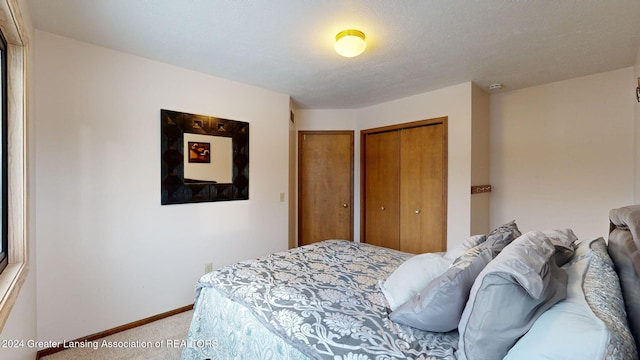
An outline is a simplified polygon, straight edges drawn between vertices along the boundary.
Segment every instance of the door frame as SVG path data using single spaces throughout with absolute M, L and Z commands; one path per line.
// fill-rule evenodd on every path
M 302 172 L 300 171 L 302 162 L 304 161 L 301 149 L 304 135 L 349 135 L 350 137 L 351 148 L 350 165 L 350 200 L 350 214 L 349 218 L 350 226 L 350 237 L 351 241 L 354 241 L 354 169 L 355 158 L 354 153 L 355 147 L 354 143 L 355 137 L 355 130 L 298 130 L 298 164 L 297 191 L 298 203 L 297 212 L 298 216 L 297 223 L 297 227 L 296 246 L 300 246 L 302 221 L 302 197 L 300 196 L 302 187 Z
M 442 196 L 443 212 L 442 217 L 443 243 L 446 249 L 447 239 L 447 210 L 448 188 L 448 116 L 416 121 L 360 130 L 360 242 L 365 242 L 366 229 L 365 210 L 365 205 L 366 197 L 365 192 L 366 186 L 365 175 L 366 173 L 365 160 L 366 135 L 391 131 L 397 131 L 412 128 L 430 125 L 443 124 L 443 192 Z

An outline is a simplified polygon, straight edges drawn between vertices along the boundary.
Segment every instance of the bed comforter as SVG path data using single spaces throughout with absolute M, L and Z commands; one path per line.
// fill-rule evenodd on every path
M 446 333 L 430 333 L 394 323 L 389 320 L 387 304 L 379 284 L 411 255 L 394 250 L 348 241 L 330 240 L 227 266 L 202 277 L 196 287 L 196 299 L 194 317 L 182 358 L 187 359 L 359 359 L 454 359 L 458 341 L 458 331 Z

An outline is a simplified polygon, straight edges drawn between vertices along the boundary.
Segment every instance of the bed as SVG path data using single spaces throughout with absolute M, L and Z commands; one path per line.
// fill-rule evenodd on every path
M 520 232 L 515 222 L 508 223 L 485 235 L 474 236 L 445 253 L 414 255 L 371 245 L 341 240 L 329 240 L 230 265 L 203 276 L 197 283 L 193 318 L 182 354 L 183 360 L 196 359 L 426 359 L 638 359 L 636 339 L 640 336 L 640 205 L 612 210 L 608 246 L 604 239 L 577 239 L 570 229 Z

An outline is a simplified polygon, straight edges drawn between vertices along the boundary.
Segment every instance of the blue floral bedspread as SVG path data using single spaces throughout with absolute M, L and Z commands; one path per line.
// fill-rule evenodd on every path
M 329 240 L 228 266 L 203 276 L 197 284 L 194 316 L 182 359 L 346 359 L 360 360 L 371 359 L 455 359 L 458 339 L 458 332 L 442 333 L 429 333 L 394 323 L 389 320 L 387 304 L 379 285 L 404 261 L 412 255 L 393 250 L 349 241 Z

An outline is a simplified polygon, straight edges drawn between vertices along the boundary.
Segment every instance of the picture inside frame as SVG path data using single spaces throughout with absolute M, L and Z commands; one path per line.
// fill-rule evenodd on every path
M 188 142 L 188 163 L 211 163 L 211 148 L 210 143 L 204 142 Z

